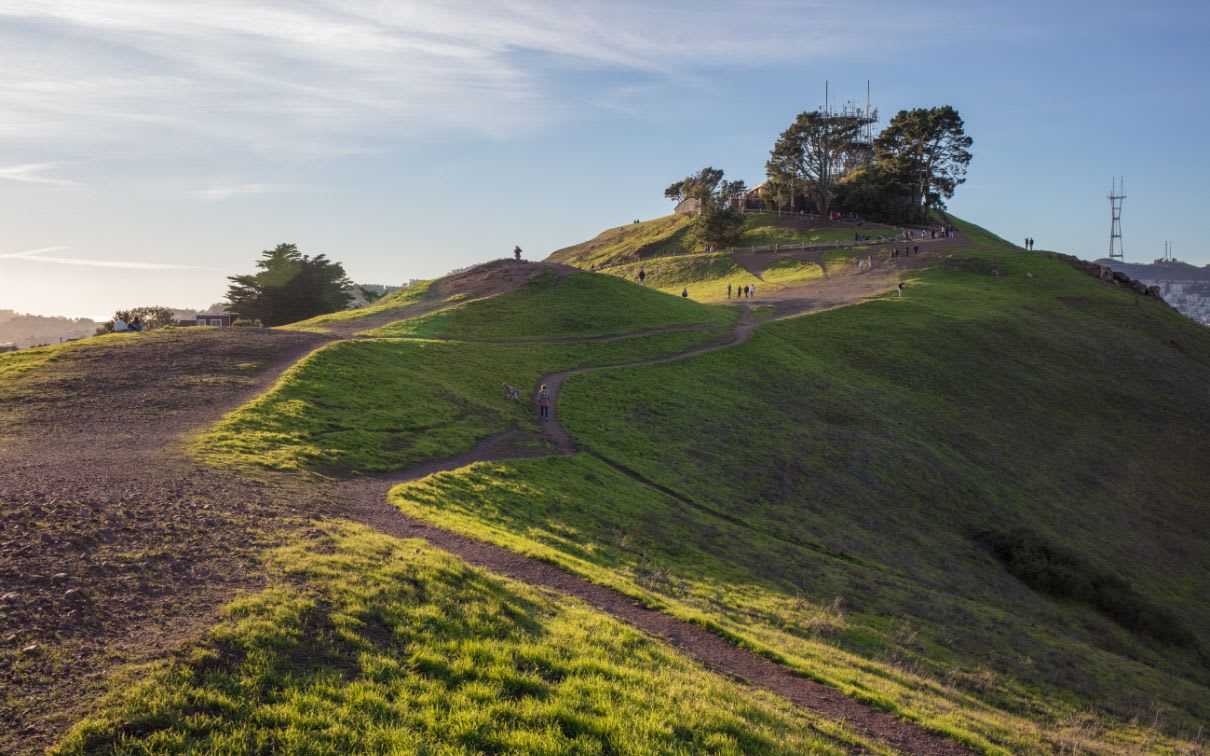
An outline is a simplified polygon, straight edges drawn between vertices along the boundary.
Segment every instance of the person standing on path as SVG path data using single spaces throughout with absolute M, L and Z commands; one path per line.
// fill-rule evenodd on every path
M 866 259 L 866 268 L 867 270 L 872 269 L 872 256 L 868 255 Z
M 732 295 L 732 284 L 728 282 L 727 289 L 727 299 L 731 301 Z
M 546 384 L 542 384 L 538 392 L 538 399 L 539 415 L 542 422 L 549 422 L 550 398 L 550 393 Z
M 755 292 L 756 288 L 754 284 L 750 286 L 749 295 L 750 293 L 750 299 L 754 299 L 755 297 Z
M 519 262 L 521 259 L 522 251 L 519 245 L 515 245 L 514 252 L 515 260 Z
M 645 269 L 641 268 L 638 275 L 639 284 L 644 285 L 645 281 L 646 274 L 645 273 Z

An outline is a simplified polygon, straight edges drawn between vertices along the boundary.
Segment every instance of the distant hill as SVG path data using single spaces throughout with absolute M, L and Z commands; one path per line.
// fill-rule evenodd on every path
M 1126 263 L 1121 261 L 1103 258 L 1095 261 L 1099 264 L 1104 265 L 1116 271 L 1120 271 L 1134 279 L 1148 281 L 1210 281 L 1210 265 L 1199 267 L 1178 260 L 1168 261 L 1159 261 L 1149 264 Z
M 0 310 L 0 345 L 10 343 L 20 348 L 43 344 L 56 343 L 62 340 L 90 336 L 95 333 L 98 323 L 88 318 L 69 318 L 58 316 L 46 316 L 23 314 L 10 310 Z

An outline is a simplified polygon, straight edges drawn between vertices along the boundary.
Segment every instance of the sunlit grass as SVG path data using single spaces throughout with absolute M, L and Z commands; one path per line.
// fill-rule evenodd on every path
M 54 751 L 58 753 L 265 752 L 594 753 L 841 753 L 853 749 L 883 750 L 774 696 L 750 691 L 690 663 L 666 647 L 577 602 L 482 573 L 420 542 L 393 539 L 351 524 L 332 523 L 314 537 L 277 550 L 269 558 L 275 586 L 230 604 L 222 622 L 180 660 L 131 690 L 118 692 L 102 711 L 79 724 Z
M 610 276 L 581 273 L 560 278 L 551 273 L 517 290 L 467 305 L 448 309 L 434 314 L 392 324 L 369 333 L 375 336 L 401 336 L 479 340 L 509 340 L 562 339 L 622 334 L 645 329 L 699 324 L 726 326 L 735 319 L 734 311 L 707 307 L 624 282 Z

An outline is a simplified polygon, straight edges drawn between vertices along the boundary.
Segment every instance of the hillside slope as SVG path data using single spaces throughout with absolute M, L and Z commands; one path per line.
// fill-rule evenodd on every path
M 1151 298 L 1081 273 L 1057 258 L 1020 252 L 985 230 L 963 222 L 964 239 L 921 243 L 918 256 L 892 257 L 887 246 L 782 254 L 669 257 L 711 297 L 736 276 L 751 275 L 761 296 L 715 307 L 567 266 L 499 261 L 399 294 L 378 310 L 301 324 L 301 330 L 202 329 L 101 339 L 0 359 L 0 417 L 9 422 L 0 476 L 13 500 L 1 524 L 19 562 L 5 557 L 0 576 L 18 588 L 0 598 L 0 708 L 13 723 L 0 748 L 19 744 L 28 722 L 62 721 L 108 667 L 116 694 L 61 742 L 64 751 L 316 746 L 336 750 L 886 751 L 888 741 L 845 715 L 810 713 L 821 699 L 772 686 L 749 660 L 823 682 L 829 695 L 945 745 L 985 752 L 1198 753 L 1210 695 L 1210 534 L 1207 514 L 1210 335 Z M 711 663 L 690 628 L 731 653 L 723 670 L 766 691 L 753 692 L 682 657 Z M 532 395 L 542 381 L 554 385 L 553 423 L 537 423 Z M 136 375 L 128 395 L 84 378 L 95 371 Z M 544 587 L 528 589 L 406 539 L 418 536 L 476 565 Z M 597 609 L 630 618 L 670 646 L 623 628 Z M 172 637 L 195 640 L 147 674 Z M 168 390 L 156 391 L 157 365 L 171 367 Z M 118 642 L 119 659 L 97 651 Z
M 448 473 L 399 490 L 395 500 L 408 512 L 541 557 L 691 616 L 700 616 L 806 671 L 985 747 L 1138 749 L 1151 737 L 1125 724 L 1144 712 L 1176 733 L 1191 733 L 1210 716 L 1208 649 L 1210 557 L 1207 505 L 1210 405 L 1203 388 L 1210 377 L 1210 334 L 1158 303 L 1039 255 L 1018 252 L 986 230 L 962 223 L 970 241 L 905 271 L 908 295 L 766 326 L 742 346 L 663 366 L 594 373 L 574 378 L 565 386 L 564 419 L 577 441 L 631 478 L 612 478 L 593 461 L 541 460 Z M 1098 723 L 1092 736 L 1070 720 L 1086 708 L 1102 711 L 1120 724 Z
M 557 250 L 548 256 L 547 261 L 586 269 L 703 251 L 702 245 L 691 240 L 689 233 L 692 222 L 692 217 L 674 214 L 610 229 L 587 241 Z M 853 241 L 857 232 L 873 237 L 892 238 L 897 230 L 880 224 L 826 223 L 795 216 L 781 216 L 771 213 L 750 212 L 743 215 L 743 231 L 736 247 Z

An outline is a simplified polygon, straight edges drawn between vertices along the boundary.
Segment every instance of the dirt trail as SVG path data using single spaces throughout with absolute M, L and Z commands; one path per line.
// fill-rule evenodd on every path
M 664 641 L 710 669 L 770 691 L 833 720 L 838 721 L 908 754 L 966 754 L 970 752 L 958 743 L 848 697 L 836 689 L 802 677 L 783 666 L 733 644 L 699 626 L 652 609 L 615 590 L 586 581 L 555 566 L 488 543 L 472 539 L 407 516 L 387 502 L 386 496 L 393 483 L 418 479 L 429 473 L 412 475 L 410 471 L 390 481 L 348 482 L 336 494 L 348 504 L 345 515 L 387 534 L 402 538 L 421 538 L 475 566 L 537 586 L 541 586 L 578 599 Z
M 795 674 L 696 626 L 646 608 L 617 592 L 585 581 L 548 564 L 406 517 L 385 499 L 391 485 L 479 462 L 575 452 L 576 443 L 555 416 L 540 434 L 515 430 L 487 438 L 462 455 L 375 478 L 319 484 L 299 476 L 276 475 L 255 479 L 197 466 L 186 453 L 188 437 L 268 388 L 281 372 L 315 349 L 369 327 L 445 306 L 445 294 L 416 307 L 342 325 L 325 334 L 245 329 L 194 333 L 169 339 L 158 334 L 133 335 L 128 350 L 82 350 L 58 364 L 52 376 L 16 390 L 0 386 L 0 426 L 12 442 L 0 445 L 0 550 L 0 689 L 0 716 L 9 726 L 0 731 L 0 752 L 34 752 L 51 743 L 108 688 L 107 676 L 129 665 L 164 658 L 216 621 L 218 609 L 237 592 L 262 587 L 259 554 L 317 517 L 346 516 L 394 535 L 424 538 L 481 567 L 577 597 L 665 641 L 708 666 L 774 692 L 912 753 L 963 753 L 959 745 Z M 757 300 L 774 305 L 776 319 L 861 301 L 876 285 L 834 278 L 810 291 Z M 751 308 L 745 305 L 739 323 L 721 340 L 660 359 L 548 375 L 555 405 L 564 380 L 585 371 L 670 363 L 744 342 L 756 328 Z M 555 266 L 504 264 L 510 289 Z M 462 290 L 484 293 L 494 285 L 473 271 Z M 640 334 L 597 337 L 600 341 Z

